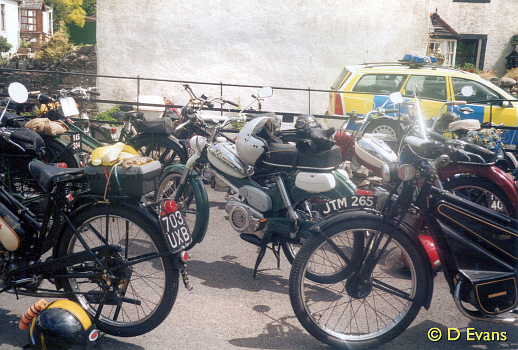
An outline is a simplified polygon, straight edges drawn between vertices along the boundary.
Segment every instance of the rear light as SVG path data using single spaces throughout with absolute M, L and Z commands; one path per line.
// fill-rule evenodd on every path
M 187 263 L 189 259 L 189 256 L 187 252 L 186 251 L 182 251 L 180 254 L 180 259 L 183 263 Z
M 369 196 L 373 194 L 372 193 L 370 190 L 357 189 L 356 194 L 359 195 L 365 195 Z
M 62 168 L 66 168 L 68 167 L 66 163 L 62 162 L 61 162 L 57 164 L 57 167 Z
M 116 127 L 112 127 L 111 129 L 111 133 L 114 134 L 118 133 L 117 132 L 117 128 Z
M 334 96 L 334 114 L 343 115 L 343 108 L 341 98 L 341 94 L 337 93 Z

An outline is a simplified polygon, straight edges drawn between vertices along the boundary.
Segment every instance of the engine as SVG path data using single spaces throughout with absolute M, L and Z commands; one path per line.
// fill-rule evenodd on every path
M 227 202 L 225 208 L 226 211 L 229 215 L 229 221 L 232 228 L 238 232 L 242 233 L 255 234 L 260 240 L 264 235 L 266 229 L 261 221 L 264 217 L 262 213 L 240 200 L 232 196 Z

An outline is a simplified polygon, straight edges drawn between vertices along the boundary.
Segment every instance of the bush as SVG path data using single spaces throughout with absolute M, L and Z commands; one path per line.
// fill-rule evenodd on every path
M 69 37 L 65 29 L 60 29 L 51 37 L 49 41 L 43 44 L 41 48 L 41 51 L 37 53 L 36 59 L 50 64 L 54 64 L 62 57 L 66 54 L 73 49 L 73 45 L 69 41 Z
M 511 69 L 506 71 L 506 74 L 504 76 L 515 80 L 518 81 L 518 68 L 513 68 Z
M 115 106 L 97 115 L 94 119 L 99 120 L 110 121 L 114 121 L 117 120 L 113 118 L 112 115 L 113 112 L 120 111 L 120 107 L 119 105 L 115 105 Z
M 6 37 L 0 36 L 0 53 L 4 53 L 9 51 L 12 47 L 13 46 L 9 43 L 8 42 Z

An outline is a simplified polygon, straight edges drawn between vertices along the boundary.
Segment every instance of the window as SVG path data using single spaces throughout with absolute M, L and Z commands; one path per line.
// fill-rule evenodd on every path
M 446 91 L 446 80 L 444 76 L 432 76 L 416 75 L 412 75 L 408 80 L 402 95 L 409 97 L 413 97 L 413 93 L 416 87 L 420 97 L 424 99 L 443 101 L 446 101 L 447 96 Z
M 349 77 L 351 73 L 345 67 L 341 72 L 340 74 L 333 84 L 331 88 L 332 89 L 336 90 L 341 87 L 341 86 L 345 80 Z
M 36 31 L 36 11 L 34 10 L 22 10 L 21 13 L 21 29 L 25 31 Z
M 486 105 L 489 105 L 491 99 L 503 99 L 503 96 L 482 84 L 478 82 L 466 79 L 452 77 L 453 93 L 458 96 L 455 98 L 459 100 L 464 100 L 470 103 L 474 103 Z M 470 96 L 461 96 L 461 89 L 465 86 L 472 86 L 473 90 L 473 94 Z
M 4 31 L 6 30 L 5 21 L 5 4 L 1 4 L 0 13 L 1 19 L 0 17 L 1 24 L 0 22 L 1 28 L 1 30 Z
M 355 86 L 353 87 L 352 92 L 363 92 L 367 93 L 388 95 L 388 94 L 399 91 L 401 87 L 401 85 L 406 79 L 407 75 L 399 74 L 364 74 L 359 80 Z

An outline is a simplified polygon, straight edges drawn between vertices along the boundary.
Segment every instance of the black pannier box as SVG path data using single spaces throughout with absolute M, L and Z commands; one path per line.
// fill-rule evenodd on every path
M 156 190 L 158 188 L 161 171 L 161 165 L 159 161 L 154 161 L 140 166 L 134 166 L 126 169 L 120 164 L 112 171 L 113 166 L 94 166 L 90 165 L 86 166 L 84 172 L 88 179 L 90 184 L 91 192 L 97 195 L 104 195 L 108 177 L 109 181 L 107 195 L 140 196 Z

